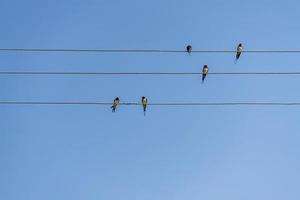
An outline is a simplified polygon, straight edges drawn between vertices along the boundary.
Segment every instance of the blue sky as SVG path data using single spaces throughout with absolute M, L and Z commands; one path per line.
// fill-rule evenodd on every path
M 296 200 L 300 198 L 299 182 L 300 176 L 300 144 L 299 107 L 150 107 L 145 118 L 140 107 L 120 107 L 115 114 L 108 107 L 94 106 L 28 106 L 0 105 L 0 199 L 11 200 L 83 200 L 142 200 L 189 199 L 224 200 L 283 199 Z M 6 48 L 157 48 L 184 49 L 187 44 L 192 44 L 194 49 L 235 49 L 238 43 L 242 42 L 246 49 L 299 49 L 299 1 L 268 1 L 258 0 L 246 1 L 188 0 L 184 1 L 102 0 L 64 0 L 40 1 L 0 0 L 0 46 Z M 145 94 L 150 102 L 187 102 L 274 101 L 300 101 L 298 90 L 299 76 L 212 76 L 208 75 L 206 83 L 201 85 L 201 77 L 191 76 L 0 76 L 0 100 L 39 101 L 112 101 L 117 95 L 125 102 L 137 102 Z M 73 71 L 142 72 L 160 71 L 164 72 L 201 71 L 203 64 L 209 64 L 210 72 L 291 71 L 300 71 L 299 54 L 243 54 L 238 64 L 234 64 L 234 54 L 154 54 L 40 53 L 0 52 L 0 71 Z

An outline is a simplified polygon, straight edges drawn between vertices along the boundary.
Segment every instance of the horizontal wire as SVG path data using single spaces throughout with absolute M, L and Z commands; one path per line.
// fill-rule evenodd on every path
M 199 72 L 47 72 L 27 71 L 29 72 L 23 71 L 0 71 L 0 75 L 200 75 L 203 73 Z M 300 72 L 212 72 L 208 74 L 211 75 L 300 75 Z
M 137 52 L 146 53 L 187 53 L 187 51 L 186 50 L 166 49 L 90 49 L 68 48 L 64 48 L 60 49 L 56 48 L 0 48 L 0 51 L 13 51 L 18 52 L 16 51 L 25 52 L 97 52 L 118 53 L 139 53 Z M 245 50 L 242 52 L 247 53 L 300 53 L 300 50 Z M 192 53 L 234 53 L 237 51 L 235 50 L 215 50 L 202 49 L 198 50 L 192 50 L 191 54 Z
M 148 103 L 148 105 L 153 106 L 300 106 L 300 102 L 213 102 L 194 102 L 187 103 L 189 102 L 185 102 L 181 103 Z M 112 103 L 106 102 L 54 102 L 44 101 L 46 102 L 40 101 L 0 101 L 0 104 L 5 105 L 103 105 L 107 106 L 112 105 Z M 143 104 L 139 103 L 121 103 L 118 105 L 131 106 L 140 106 Z

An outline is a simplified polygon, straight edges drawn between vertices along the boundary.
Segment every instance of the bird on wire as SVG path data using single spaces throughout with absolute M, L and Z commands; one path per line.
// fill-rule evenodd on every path
M 116 97 L 113 102 L 113 105 L 111 106 L 112 112 L 115 112 L 117 107 L 120 102 L 120 101 L 119 97 Z
M 147 102 L 147 98 L 144 96 L 143 96 L 141 101 L 142 103 L 144 113 L 144 117 L 146 114 Z
M 243 50 L 243 45 L 240 43 L 237 48 L 236 55 L 236 63 L 237 61 L 240 57 Z
M 207 65 L 204 65 L 202 71 L 202 83 L 204 83 L 204 81 L 208 73 L 209 69 Z
M 187 51 L 190 56 L 192 51 L 192 46 L 190 45 L 189 44 L 186 48 L 186 52 Z

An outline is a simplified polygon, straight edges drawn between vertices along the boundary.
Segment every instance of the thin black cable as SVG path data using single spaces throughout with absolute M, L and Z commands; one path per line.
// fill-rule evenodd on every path
M 0 48 L 0 51 L 4 51 L 23 52 L 94 52 L 121 53 L 173 53 L 187 53 L 186 50 L 166 49 L 95 49 L 97 48 L 93 49 L 67 48 L 61 48 L 63 49 L 55 48 Z M 300 50 L 244 50 L 243 53 L 300 53 Z M 201 49 L 199 50 L 193 50 L 192 53 L 234 53 L 237 51 L 235 50 L 215 50 Z
M 192 102 L 174 103 L 170 103 L 166 102 L 168 103 L 148 103 L 149 106 L 300 106 L 300 102 Z M 113 104 L 109 102 L 60 102 L 38 101 L 0 101 L 0 104 L 5 105 L 102 105 L 109 106 Z M 143 104 L 139 103 L 121 103 L 118 105 L 131 106 L 140 106 Z
M 182 50 L 154 49 L 62 49 L 52 48 L 54 49 L 46 48 L 0 48 L 0 51 L 10 51 L 37 52 L 94 52 L 121 53 L 139 53 L 137 52 L 146 53 L 174 53 L 187 52 Z
M 0 71 L 0 75 L 200 75 L 203 73 L 199 72 L 48 72 L 28 71 Z M 300 75 L 300 72 L 211 72 L 207 75 Z

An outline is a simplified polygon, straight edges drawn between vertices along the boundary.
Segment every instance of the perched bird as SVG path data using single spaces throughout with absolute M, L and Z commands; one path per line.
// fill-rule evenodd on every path
M 143 96 L 141 101 L 142 103 L 144 114 L 145 116 L 146 114 L 147 100 L 148 99 L 144 96 Z
M 192 46 L 190 45 L 189 44 L 186 48 L 186 50 L 190 55 L 192 51 Z
M 120 101 L 119 97 L 116 97 L 113 102 L 113 105 L 111 106 L 112 112 L 115 112 L 116 108 L 120 102 Z
M 240 43 L 237 48 L 236 57 L 236 62 L 238 60 L 243 50 L 243 47 L 241 43 Z
M 207 74 L 208 74 L 209 69 L 207 65 L 204 65 L 202 72 L 202 83 L 203 83 L 205 79 Z

